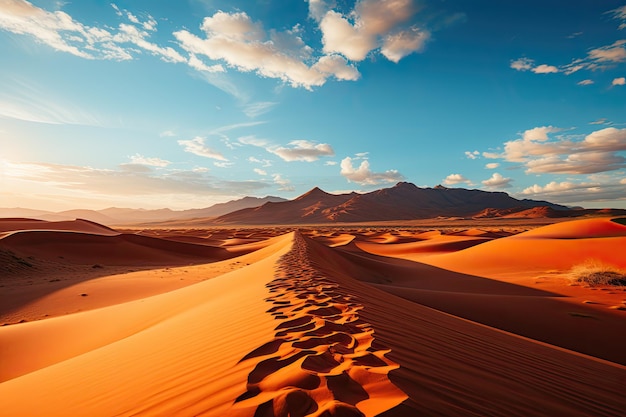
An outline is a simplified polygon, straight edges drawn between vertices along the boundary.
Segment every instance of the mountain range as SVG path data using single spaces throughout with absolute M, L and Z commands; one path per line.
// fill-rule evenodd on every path
M 288 200 L 279 197 L 267 196 L 262 198 L 248 197 L 223 203 L 219 203 L 205 208 L 175 211 L 168 208 L 152 210 L 142 209 L 120 208 L 113 207 L 101 210 L 90 210 L 80 209 L 57 212 L 18 208 L 0 208 L 0 218 L 15 217 L 31 218 L 50 221 L 58 221 L 71 220 L 79 218 L 88 220 L 103 224 L 110 225 L 142 224 L 146 223 L 170 221 L 174 220 L 187 221 L 197 218 L 207 219 L 217 217 L 235 211 L 251 207 L 256 207 L 268 202 L 283 202 Z
M 355 192 L 337 195 L 328 193 L 316 187 L 296 199 L 283 202 L 270 202 L 255 208 L 249 208 L 226 214 L 215 219 L 216 224 L 306 224 L 406 220 L 442 217 L 471 217 L 488 209 L 514 209 L 523 210 L 535 207 L 547 207 L 556 211 L 569 211 L 568 207 L 544 201 L 528 200 L 518 200 L 503 192 L 492 192 L 459 188 L 447 188 L 440 185 L 433 188 L 420 188 L 411 183 L 401 182 L 392 187 L 361 194 Z
M 399 182 L 394 186 L 361 194 L 354 192 L 342 194 L 330 194 L 317 187 L 292 200 L 269 196 L 263 198 L 249 197 L 218 204 L 205 208 L 177 211 L 166 209 L 153 210 L 112 208 L 101 210 L 73 210 L 56 213 L 26 209 L 0 209 L 0 217 L 27 217 L 45 220 L 67 220 L 80 218 L 108 225 L 135 225 L 167 227 L 185 226 L 204 227 L 215 225 L 256 225 L 346 223 L 426 219 L 433 218 L 514 218 L 573 217 L 596 214 L 613 215 L 626 215 L 626 210 L 608 209 L 599 210 L 595 209 L 572 208 L 546 201 L 513 198 L 505 192 L 493 192 L 474 189 L 452 188 L 441 186 L 421 188 L 409 182 Z

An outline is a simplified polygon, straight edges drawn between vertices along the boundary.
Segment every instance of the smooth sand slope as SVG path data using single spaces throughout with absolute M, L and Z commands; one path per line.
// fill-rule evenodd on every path
M 480 306 L 493 302 L 502 310 L 514 299 L 526 300 L 515 305 L 517 316 L 506 316 L 515 330 L 535 327 L 537 317 L 532 311 L 538 299 L 569 306 L 552 292 L 433 268 L 412 261 L 366 253 L 355 242 L 340 233 L 317 242 L 296 232 L 270 239 L 257 251 L 224 262 L 240 262 L 240 268 L 174 291 L 121 304 L 112 297 L 109 306 L 0 328 L 0 396 L 3 400 L 0 416 L 119 416 L 142 415 L 193 416 L 416 416 L 620 416 L 626 408 L 622 388 L 626 380 L 626 366 L 523 337 L 424 306 L 420 297 L 406 296 L 413 290 L 434 294 L 430 299 L 451 305 L 458 303 L 485 316 Z M 621 311 L 610 311 L 615 323 L 603 316 L 588 320 L 590 328 L 578 328 L 580 339 L 594 326 L 607 326 L 602 332 L 621 332 L 625 323 Z M 187 274 L 203 274 L 210 265 L 187 267 Z M 568 308 L 540 311 L 558 317 Z M 612 349 L 600 349 L 603 356 L 622 349 L 623 343 Z M 495 241 L 455 252 L 477 249 Z M 467 301 L 479 296 L 480 304 Z M 566 313 L 567 318 L 584 320 Z

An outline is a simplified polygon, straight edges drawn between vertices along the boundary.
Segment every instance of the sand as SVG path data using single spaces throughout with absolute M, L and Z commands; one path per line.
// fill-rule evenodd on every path
M 567 272 L 582 259 L 592 258 L 617 267 L 626 267 L 619 248 L 626 247 L 626 227 L 608 218 L 566 222 L 525 231 L 479 227 L 436 229 L 426 227 L 258 228 L 114 230 L 79 221 L 57 224 L 14 219 L 1 221 L 0 253 L 6 260 L 1 279 L 3 301 L 14 300 L 0 310 L 0 372 L 0 397 L 3 401 L 1 416 L 128 416 L 132 415 L 205 416 L 469 416 L 620 416 L 626 408 L 622 388 L 626 380 L 626 310 L 626 293 L 621 288 L 572 285 Z

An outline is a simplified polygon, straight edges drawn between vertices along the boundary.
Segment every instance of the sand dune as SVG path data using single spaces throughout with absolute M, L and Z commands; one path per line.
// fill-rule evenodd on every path
M 347 241 L 348 236 L 325 235 L 317 242 L 296 232 L 269 239 L 248 255 L 222 262 L 240 262 L 240 268 L 178 290 L 123 303 L 115 301 L 99 309 L 0 328 L 2 416 L 124 415 L 229 416 L 411 416 L 416 415 L 475 416 L 619 416 L 626 407 L 621 388 L 626 380 L 626 367 L 617 363 L 622 357 L 624 314 L 615 310 L 599 316 L 600 309 L 588 305 L 596 320 L 570 315 L 570 306 L 559 293 L 438 268 L 400 258 L 410 246 L 380 257 L 360 248 L 368 242 Z M 517 335 L 538 327 L 540 332 L 551 333 L 558 325 L 566 328 L 548 343 Z M 502 238 L 451 253 L 426 256 L 443 260 L 513 238 Z M 476 321 L 496 315 L 507 332 L 463 318 L 467 311 L 474 311 Z M 186 268 L 189 274 L 202 275 L 221 262 Z M 434 234 L 411 243 L 389 243 L 387 247 L 423 244 L 437 238 Z M 574 336 L 603 347 L 585 355 L 585 342 L 571 340 Z M 520 236 L 516 241 L 555 240 Z M 383 248 L 383 244 L 369 243 L 368 249 Z M 478 239 L 471 236 L 447 236 L 457 239 Z M 613 340 L 600 338 L 613 333 Z M 596 239 L 621 239 L 617 236 Z
M 28 257 L 40 259 L 64 259 L 68 262 L 78 264 L 135 265 L 144 265 L 148 264 L 163 265 L 175 263 L 185 263 L 202 261 L 208 262 L 229 257 L 229 253 L 224 249 L 165 240 L 131 234 L 109 234 L 105 235 L 73 231 L 39 230 L 29 230 L 12 232 L 0 239 L 0 247 Z
M 67 231 L 71 231 L 85 233 L 90 233 L 109 236 L 118 235 L 118 232 L 108 227 L 86 220 L 79 219 L 71 221 L 48 221 L 20 218 L 0 218 L 0 232 L 7 232 L 28 230 Z

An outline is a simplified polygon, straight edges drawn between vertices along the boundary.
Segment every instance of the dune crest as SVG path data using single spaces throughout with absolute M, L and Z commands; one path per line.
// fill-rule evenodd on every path
M 334 415 L 351 416 L 373 416 L 397 406 L 408 397 L 387 378 L 388 372 L 400 366 L 384 356 L 391 351 L 375 340 L 373 327 L 359 316 L 362 305 L 310 264 L 306 248 L 307 244 L 300 234 L 295 233 L 293 249 L 281 258 L 277 267 L 277 278 L 266 285 L 272 295 L 265 300 L 273 305 L 268 312 L 281 323 L 276 326 L 275 338 L 246 355 L 241 361 L 259 361 L 248 377 L 247 391 L 238 398 L 233 409 L 243 412 L 254 408 L 256 416 L 289 416 L 293 415 L 320 416 Z

